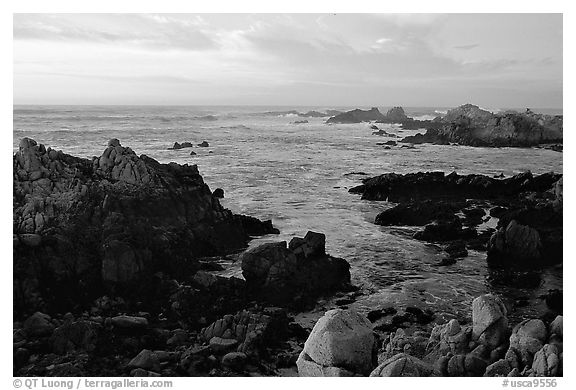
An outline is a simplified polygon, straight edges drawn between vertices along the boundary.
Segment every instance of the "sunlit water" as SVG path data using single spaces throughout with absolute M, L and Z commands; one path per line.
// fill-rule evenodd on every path
M 417 145 L 415 149 L 394 148 L 385 149 L 375 143 L 395 139 L 373 135 L 368 124 L 325 125 L 325 118 L 305 118 L 268 112 L 294 109 L 267 107 L 62 107 L 16 106 L 14 110 L 14 151 L 22 137 L 31 137 L 39 142 L 73 155 L 88 157 L 101 154 L 110 138 L 116 138 L 139 154 L 145 154 L 162 162 L 197 164 L 206 183 L 213 189 L 220 187 L 226 191 L 222 204 L 235 212 L 272 220 L 282 234 L 256 239 L 251 245 L 270 240 L 289 240 L 296 235 L 302 236 L 310 229 L 327 235 L 327 250 L 330 254 L 347 259 L 352 265 L 353 282 L 362 287 L 363 294 L 352 306 L 362 311 L 391 304 L 415 304 L 447 315 L 469 315 L 471 300 L 479 294 L 492 291 L 511 301 L 519 297 L 527 298 L 531 304 L 514 312 L 517 317 L 540 314 L 546 308 L 538 296 L 550 289 L 562 287 L 562 268 L 544 270 L 540 287 L 533 289 L 520 289 L 492 285 L 487 279 L 490 273 L 486 265 L 485 253 L 470 251 L 470 255 L 452 266 L 440 267 L 435 264 L 443 257 L 439 248 L 410 238 L 415 228 L 381 227 L 372 224 L 377 212 L 392 206 L 386 202 L 361 201 L 359 195 L 347 193 L 349 188 L 358 184 L 366 176 L 349 173 L 360 172 L 372 175 L 390 172 L 402 173 L 438 170 L 448 172 L 510 175 L 527 170 L 537 173 L 562 172 L 562 154 L 550 150 L 510 148 L 477 148 L 461 146 Z M 206 140 L 211 145 L 207 148 L 168 150 L 175 142 L 191 141 L 196 144 Z M 377 126 L 402 137 L 418 133 L 386 125 Z M 413 109 L 406 112 L 433 118 L 435 109 Z M 228 264 L 225 274 L 240 275 L 239 264 Z M 324 108 L 296 107 L 299 112 Z M 296 125 L 292 122 L 305 119 L 310 123 Z M 192 149 L 198 155 L 190 156 Z

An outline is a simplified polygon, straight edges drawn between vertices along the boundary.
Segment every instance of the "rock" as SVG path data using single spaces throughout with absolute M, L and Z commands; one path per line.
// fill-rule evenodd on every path
M 386 120 L 392 122 L 398 123 L 402 123 L 408 120 L 409 119 L 406 115 L 402 107 L 394 107 L 387 111 L 386 116 Z
M 193 151 L 191 151 L 190 154 L 190 156 L 194 156 L 198 154 L 197 153 Z
M 523 321 L 515 326 L 510 337 L 510 349 L 515 351 L 520 359 L 521 366 L 531 366 L 533 361 L 534 354 L 542 348 L 546 341 L 547 337 L 547 330 L 545 325 L 540 319 L 533 319 Z
M 415 239 L 431 242 L 440 242 L 453 240 L 461 238 L 463 234 L 462 225 L 460 219 L 455 216 L 453 218 L 437 220 L 425 226 L 423 230 L 414 234 Z
M 305 124 L 310 122 L 307 120 L 298 120 L 293 122 L 295 124 Z
M 170 148 L 168 149 L 176 150 L 193 147 L 192 143 L 190 142 L 185 142 L 181 143 L 175 142 L 172 148 Z M 116 146 L 120 146 L 118 141 L 118 145 Z
M 507 311 L 505 306 L 499 298 L 491 294 L 487 294 L 476 298 L 472 304 L 473 336 L 480 343 L 492 348 L 496 348 L 504 342 L 508 334 L 508 326 Z
M 157 373 L 140 368 L 136 368 L 131 371 L 130 372 L 130 376 L 133 377 L 157 377 L 162 376 L 158 373 Z
M 553 334 L 554 334 L 562 338 L 563 336 L 563 316 L 559 315 L 551 322 L 549 328 L 551 336 Z
M 459 242 L 455 242 L 448 245 L 445 250 L 451 258 L 460 258 L 465 257 L 469 254 L 464 243 L 460 241 Z
M 403 353 L 399 353 L 382 363 L 370 373 L 370 377 L 426 377 L 431 375 L 433 371 L 433 367 L 427 363 L 417 358 Z
M 46 314 L 40 312 L 36 312 L 25 320 L 23 324 L 23 329 L 26 334 L 31 337 L 36 337 L 49 336 L 54 330 L 54 325 L 52 324 L 50 316 Z
M 352 372 L 343 368 L 337 367 L 325 367 L 315 362 L 310 358 L 304 350 L 299 355 L 299 356 L 296 362 L 299 377 L 351 377 L 356 375 Z
M 206 141 L 204 141 L 202 142 L 196 146 L 203 147 L 209 147 L 209 143 Z
M 310 232 L 303 238 L 293 239 L 290 244 L 291 248 L 287 248 L 286 242 L 264 244 L 244 252 L 240 257 L 243 275 L 246 281 L 247 287 L 253 293 L 270 302 L 283 305 L 309 301 L 320 294 L 348 287 L 350 280 L 349 265 L 345 260 L 332 257 L 324 253 L 324 234 Z
M 131 369 L 136 368 L 158 372 L 161 369 L 159 360 L 155 353 L 147 349 L 143 349 L 141 352 L 128 363 L 127 367 Z
M 462 145 L 499 147 L 503 146 L 524 147 L 537 145 L 545 143 L 562 142 L 562 116 L 554 116 L 535 114 L 531 112 L 524 113 L 510 112 L 495 114 L 481 109 L 477 106 L 466 104 L 451 110 L 440 120 L 428 127 L 426 134 L 407 137 L 401 142 L 422 143 L 426 142 L 440 144 L 456 143 Z
M 484 374 L 485 377 L 502 377 L 506 376 L 511 372 L 513 368 L 508 361 L 504 359 L 501 359 L 496 362 L 488 366 Z
M 37 234 L 19 234 L 18 237 L 19 241 L 24 245 L 31 247 L 36 247 L 40 245 L 42 241 L 42 239 L 41 235 Z
M 218 188 L 213 191 L 212 196 L 213 196 L 217 198 L 224 198 L 224 190 L 220 188 Z
M 372 369 L 372 355 L 374 343 L 374 336 L 370 322 L 362 316 L 352 311 L 338 309 L 328 311 L 318 320 L 305 343 L 303 352 L 315 363 L 324 367 L 339 367 L 355 373 L 368 374 Z
M 387 118 L 376 108 L 374 107 L 369 110 L 364 111 L 364 110 L 357 109 L 342 113 L 329 118 L 325 123 L 359 123 L 367 121 L 383 120 Z
M 222 361 L 222 365 L 233 369 L 237 369 L 241 368 L 244 364 L 246 362 L 247 358 L 246 354 L 245 354 L 241 352 L 230 352 L 223 356 Z
M 80 321 L 68 322 L 55 329 L 51 339 L 54 352 L 58 354 L 64 354 L 75 351 L 81 351 L 92 352 L 96 347 L 101 326 L 95 322 L 83 320 L 78 320 Z
M 540 259 L 542 254 L 542 244 L 538 231 L 528 226 L 521 225 L 513 219 L 506 228 L 501 228 L 493 234 L 488 243 L 488 261 L 490 264 L 503 263 L 524 262 L 528 263 L 536 261 Z
M 129 329 L 142 329 L 148 327 L 148 320 L 143 317 L 138 317 L 132 316 L 122 315 L 111 318 L 111 324 L 115 327 Z
M 551 344 L 546 344 L 535 354 L 532 366 L 532 370 L 535 376 L 542 377 L 558 376 L 559 369 L 560 363 L 559 352 L 556 346 Z
M 210 347 L 213 352 L 219 354 L 227 353 L 236 349 L 237 344 L 238 346 L 238 341 L 234 339 L 227 339 L 219 337 L 212 337 L 209 342 Z
M 114 138 L 109 140 L 108 145 L 110 147 L 115 147 L 120 146 L 120 141 L 118 139 Z

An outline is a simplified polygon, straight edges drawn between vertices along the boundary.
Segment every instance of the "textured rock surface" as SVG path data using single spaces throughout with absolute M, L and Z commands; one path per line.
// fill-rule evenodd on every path
M 357 109 L 338 114 L 328 119 L 325 123 L 358 123 L 362 122 L 369 121 L 385 120 L 387 118 L 376 108 L 374 107 L 369 110 L 363 110 Z
M 428 128 L 426 133 L 404 138 L 401 142 L 418 143 L 433 143 L 440 144 L 455 143 L 473 146 L 510 146 L 523 147 L 549 143 L 562 142 L 563 134 L 563 117 L 537 114 L 529 110 L 523 113 L 513 112 L 507 112 L 499 114 L 493 114 L 469 103 L 448 111 L 442 119 L 434 122 L 441 123 L 441 127 Z
M 408 354 L 400 353 L 388 359 L 382 363 L 370 373 L 370 377 L 423 377 L 430 376 L 433 371 L 433 367 L 429 364 Z
M 488 294 L 475 298 L 472 304 L 473 336 L 480 343 L 486 345 L 491 348 L 497 347 L 504 342 L 508 335 L 508 326 L 507 311 L 505 306 L 499 298 L 491 294 Z
M 374 336 L 370 322 L 362 316 L 352 311 L 337 309 L 328 311 L 315 325 L 304 346 L 302 359 L 306 361 L 310 360 L 322 367 L 335 367 L 342 368 L 355 373 L 369 374 L 373 367 L 373 358 Z
M 248 289 L 261 298 L 277 304 L 284 304 L 305 303 L 323 293 L 349 287 L 350 280 L 349 265 L 344 259 L 332 257 L 325 253 L 325 235 L 318 233 L 308 232 L 304 238 L 294 237 L 287 248 L 286 242 L 281 242 L 264 244 L 244 252 L 241 256 L 242 270 Z
M 14 300 L 15 311 L 27 311 L 42 308 L 68 310 L 74 305 L 86 304 L 107 289 L 141 294 L 140 299 L 155 292 L 150 288 L 154 272 L 181 273 L 186 270 L 192 274 L 195 269 L 195 258 L 225 252 L 246 246 L 250 234 L 273 233 L 271 225 L 236 216 L 222 207 L 204 182 L 195 165 L 161 164 L 145 155 L 139 156 L 128 147 L 123 147 L 117 139 L 110 140 L 102 155 L 91 160 L 74 157 L 38 144 L 32 139 L 24 138 L 13 160 Z

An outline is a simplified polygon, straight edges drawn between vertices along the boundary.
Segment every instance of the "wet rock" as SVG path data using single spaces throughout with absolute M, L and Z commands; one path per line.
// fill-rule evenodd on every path
M 309 232 L 304 239 L 299 238 L 291 240 L 291 249 L 287 248 L 286 242 L 264 244 L 244 252 L 240 257 L 243 275 L 246 281 L 248 289 L 263 299 L 278 304 L 285 304 L 308 301 L 319 294 L 346 288 L 350 280 L 349 265 L 345 260 L 329 256 L 324 254 L 324 242 L 325 238 L 323 234 Z
M 374 107 L 369 110 L 363 110 L 357 109 L 335 115 L 335 116 L 329 118 L 325 123 L 359 123 L 367 121 L 383 120 L 387 118 L 376 108 Z
M 503 343 L 508 335 L 508 326 L 507 311 L 505 306 L 499 298 L 491 294 L 487 294 L 476 298 L 472 304 L 473 335 L 476 340 L 492 348 L 496 348 Z
M 374 337 L 370 322 L 362 316 L 352 311 L 338 309 L 328 311 L 315 325 L 304 346 L 304 361 L 307 355 L 313 362 L 323 367 L 339 367 L 355 373 L 367 374 L 372 370 Z
M 386 308 L 373 310 L 368 313 L 367 317 L 370 322 L 374 322 L 383 317 L 396 314 L 397 310 L 393 307 L 388 307 Z
M 448 245 L 445 250 L 451 258 L 462 258 L 467 256 L 468 252 L 464 243 L 460 241 L 456 242 L 455 242 Z
M 461 238 L 463 233 L 461 221 L 457 216 L 449 219 L 437 220 L 425 226 L 424 230 L 414 234 L 414 238 L 425 241 L 432 242 L 440 242 L 453 240 Z
M 204 141 L 200 143 L 196 146 L 203 147 L 209 147 L 209 143 L 206 141 Z
M 370 377 L 426 377 L 431 375 L 433 371 L 433 367 L 427 363 L 419 359 L 404 353 L 400 353 L 388 359 L 382 363 L 370 373 Z
M 497 232 L 493 234 L 488 243 L 488 262 L 491 264 L 509 263 L 518 262 L 533 262 L 541 258 L 542 252 L 542 244 L 538 231 L 528 226 L 522 225 L 513 220 L 504 228 L 500 228 Z
M 46 314 L 40 312 L 36 312 L 25 320 L 23 324 L 23 329 L 26 334 L 31 337 L 36 337 L 49 336 L 53 332 L 55 327 L 52 322 L 50 317 Z

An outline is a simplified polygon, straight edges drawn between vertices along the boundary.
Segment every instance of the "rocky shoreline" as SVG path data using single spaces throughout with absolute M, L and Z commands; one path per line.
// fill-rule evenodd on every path
M 545 319 L 535 319 L 510 331 L 506 307 L 494 296 L 479 297 L 473 305 L 472 319 L 439 324 L 433 312 L 409 306 L 374 309 L 365 316 L 349 308 L 362 292 L 351 284 L 349 262 L 325 253 L 325 234 L 309 231 L 303 237 L 246 248 L 251 237 L 278 233 L 271 222 L 233 213 L 219 204 L 224 190 L 211 192 L 195 165 L 162 164 L 144 155 L 140 156 L 113 138 L 100 156 L 89 160 L 71 156 L 24 138 L 14 158 L 13 206 L 14 276 L 13 372 L 15 376 L 330 376 L 451 375 L 562 375 L 562 316 L 562 297 L 550 297 L 552 309 Z M 413 225 L 425 227 L 416 238 L 445 245 L 449 260 L 465 256 L 467 248 L 487 248 L 490 267 L 545 266 L 562 261 L 562 176 L 553 173 L 535 176 L 528 173 L 505 179 L 437 173 L 389 174 L 364 180 L 363 185 L 350 190 L 366 199 L 399 202 L 375 218 L 379 225 Z M 312 329 L 296 318 L 328 298 L 338 310 L 327 312 Z M 215 260 L 225 257 L 240 263 L 243 278 L 219 276 L 211 272 L 219 267 Z M 492 230 L 479 227 L 490 214 L 497 215 L 498 225 Z

